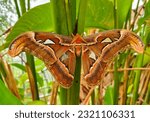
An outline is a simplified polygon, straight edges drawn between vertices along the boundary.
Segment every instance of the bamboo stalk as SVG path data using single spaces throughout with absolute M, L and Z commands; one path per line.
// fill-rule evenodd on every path
M 57 82 L 54 82 L 52 88 L 50 100 L 50 105 L 56 105 L 57 103 L 57 98 L 58 88 L 59 86 Z
M 19 6 L 17 0 L 14 0 L 15 5 L 18 17 L 19 19 L 21 16 L 21 12 L 20 14 Z
M 20 4 L 22 16 L 26 11 L 26 1 L 24 0 L 20 0 Z
M 121 104 L 124 105 L 126 104 L 127 96 L 127 89 L 128 81 L 128 77 L 129 71 L 128 70 L 124 70 L 124 76 L 123 80 L 124 78 L 123 85 L 123 92 Z M 128 61 L 128 57 L 125 63 L 125 67 L 124 65 L 125 68 L 128 67 L 129 59 Z
M 144 98 L 146 95 L 147 89 L 148 91 L 148 86 L 150 78 L 150 74 L 147 70 L 145 74 L 147 74 L 145 77 L 144 84 L 139 96 L 139 100 L 138 104 L 142 104 L 144 102 L 141 100 L 144 100 Z
M 146 92 L 145 102 L 148 104 L 150 104 L 150 83 L 149 81 L 148 87 L 147 94 Z
M 119 92 L 119 79 L 117 70 L 118 66 L 116 65 L 118 64 L 117 61 L 118 63 L 117 59 L 118 58 L 116 58 L 114 66 L 114 87 L 113 100 L 113 104 L 116 105 L 118 104 Z
M 139 82 L 140 82 L 141 70 L 139 70 L 135 71 L 136 75 L 135 74 L 134 86 L 133 93 L 132 104 L 136 104 L 138 96 Z M 143 59 L 143 55 L 139 55 L 137 59 L 137 67 L 141 67 L 142 65 Z
M 93 92 L 95 88 L 96 87 L 92 87 L 87 95 L 84 100 L 81 104 L 82 105 L 88 105 L 89 103 L 90 97 Z
M 68 90 L 68 94 L 66 95 L 68 95 L 67 104 L 72 105 L 78 105 L 80 100 L 79 96 L 80 92 L 79 94 L 80 90 L 80 83 L 81 69 L 81 57 L 77 57 L 76 60 L 76 66 L 74 75 L 74 79 L 72 87 Z

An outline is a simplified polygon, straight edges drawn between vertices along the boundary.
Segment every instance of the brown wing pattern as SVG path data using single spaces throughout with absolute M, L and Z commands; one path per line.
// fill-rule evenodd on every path
M 82 62 L 84 74 L 84 78 L 90 86 L 94 86 L 98 84 L 100 79 L 101 79 L 102 75 L 110 62 L 117 53 L 124 49 L 128 46 L 132 47 L 136 52 L 142 53 L 144 49 L 143 44 L 139 37 L 133 33 L 129 31 L 125 30 L 110 30 L 93 35 L 82 37 L 79 35 L 77 35 L 72 38 L 68 36 L 65 36 L 51 33 L 41 32 L 28 32 L 21 35 L 14 40 L 11 44 L 8 52 L 12 57 L 16 56 L 22 52 L 24 52 L 22 51 L 28 52 L 42 60 L 44 62 L 48 69 L 53 75 L 60 85 L 66 88 L 69 88 L 72 84 L 73 79 L 74 79 L 73 75 L 75 70 L 75 66 L 76 56 L 82 55 Z
M 112 31 L 108 31 L 100 33 L 93 38 L 91 39 L 96 40 L 97 43 L 93 45 L 89 46 L 88 45 L 88 50 L 91 51 L 92 51 L 97 55 L 97 59 L 95 61 L 92 65 L 93 66 L 88 66 L 90 65 L 90 61 L 89 57 L 86 52 L 81 55 L 83 55 L 85 59 L 83 59 L 83 69 L 85 70 L 84 78 L 88 84 L 88 85 L 93 86 L 97 85 L 103 74 L 108 65 L 111 61 L 117 54 L 128 46 L 129 46 L 139 53 L 143 53 L 144 49 L 144 46 L 140 38 L 132 32 L 131 32 L 127 30 L 110 30 Z M 84 63 L 86 61 L 88 61 L 88 63 Z M 111 40 L 106 40 L 108 38 Z M 90 37 L 87 39 L 90 40 Z M 86 54 L 86 58 L 85 56 Z
M 71 86 L 72 85 L 73 77 L 70 73 L 67 67 L 61 62 L 59 58 L 63 55 L 62 54 L 68 51 L 70 47 L 62 46 L 58 43 L 61 41 L 59 36 L 54 34 L 48 33 L 40 33 L 29 32 L 25 33 L 16 38 L 11 44 L 8 51 L 9 55 L 13 56 L 13 57 L 24 51 L 27 52 L 28 52 L 42 60 L 46 65 L 48 69 L 53 75 L 58 82 L 64 87 L 67 88 Z M 48 39 L 53 42 L 55 43 L 49 43 L 46 45 L 42 44 Z M 60 52 L 61 49 L 61 54 L 59 54 Z

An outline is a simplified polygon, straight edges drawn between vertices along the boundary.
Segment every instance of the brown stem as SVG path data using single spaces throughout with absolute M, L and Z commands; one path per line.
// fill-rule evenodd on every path
M 81 104 L 82 105 L 88 105 L 90 98 L 90 97 L 92 93 L 95 88 L 96 87 L 92 87 L 87 95 L 84 100 Z
M 57 82 L 54 82 L 53 85 L 51 95 L 50 101 L 50 105 L 56 105 L 57 103 L 57 98 L 58 88 L 59 86 Z

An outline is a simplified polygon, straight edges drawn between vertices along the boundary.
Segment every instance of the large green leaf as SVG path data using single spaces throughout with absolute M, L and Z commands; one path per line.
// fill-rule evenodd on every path
M 89 27 L 96 27 L 104 29 L 113 29 L 114 27 L 114 0 L 89 0 L 88 5 L 86 16 L 86 20 L 85 24 L 87 24 L 84 26 Z M 117 16 L 117 26 L 118 28 L 122 28 L 124 23 L 127 18 L 128 12 L 129 12 L 132 5 L 132 1 L 134 0 L 117 0 L 116 8 L 117 14 L 116 12 Z
M 10 44 L 12 40 L 18 36 L 20 34 L 27 31 L 38 31 L 47 32 L 54 31 L 52 16 L 51 8 L 51 4 L 49 3 L 45 4 L 44 4 L 36 7 L 30 10 L 21 17 L 16 23 L 13 28 L 11 32 L 6 39 L 6 43 L 2 46 L 1 45 L 0 50 L 2 50 L 6 48 Z
M 114 26 L 114 16 L 113 12 L 114 10 L 113 6 L 113 2 L 109 0 L 89 0 L 88 3 L 86 14 L 85 25 L 87 27 L 96 27 L 104 29 L 112 29 Z
M 128 13 L 129 12 L 131 7 L 132 7 L 132 4 L 133 0 L 117 0 L 117 20 L 118 28 L 123 28 L 123 25 L 126 21 Z
M 22 104 L 20 100 L 13 95 L 6 87 L 0 78 L 0 105 L 21 105 Z

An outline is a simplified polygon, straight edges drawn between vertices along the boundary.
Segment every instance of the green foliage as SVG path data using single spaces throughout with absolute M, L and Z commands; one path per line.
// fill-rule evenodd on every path
M 104 98 L 104 105 L 113 105 L 114 104 L 113 99 L 113 88 L 114 87 L 111 86 L 107 87 L 106 92 Z
M 5 85 L 1 79 L 0 80 L 0 104 L 3 105 L 20 105 L 23 103 L 11 93 L 12 92 L 8 90 L 10 89 L 7 89 Z

